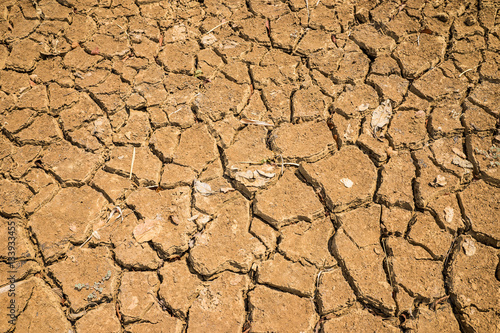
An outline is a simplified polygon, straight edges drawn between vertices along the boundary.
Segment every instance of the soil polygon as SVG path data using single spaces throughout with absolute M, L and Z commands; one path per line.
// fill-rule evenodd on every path
M 206 232 L 201 235 L 196 241 L 195 245 L 190 252 L 189 260 L 194 270 L 200 274 L 208 276 L 227 270 L 245 273 L 249 271 L 254 261 L 262 257 L 265 252 L 265 246 L 256 238 L 251 235 L 248 231 L 250 224 L 250 211 L 249 202 L 240 195 L 237 198 L 224 204 L 219 211 L 219 215 L 207 228 Z
M 323 207 L 317 197 L 313 189 L 305 184 L 291 171 L 286 171 L 275 186 L 256 195 L 256 200 L 254 204 L 254 208 L 255 214 L 277 228 L 301 220 L 309 221 L 321 215 L 323 211 Z
M 342 148 L 339 152 L 332 156 L 314 163 L 301 165 L 300 171 L 308 181 L 312 182 L 315 186 L 320 187 L 325 195 L 326 203 L 329 209 L 336 211 L 340 211 L 363 204 L 371 198 L 375 189 L 376 170 L 374 166 L 367 156 L 362 153 L 359 149 L 353 146 L 347 146 Z M 352 187 L 348 187 L 340 180 L 349 179 L 353 183 Z
M 303 298 L 287 293 L 279 292 L 263 286 L 257 286 L 254 290 L 249 293 L 249 301 L 252 308 L 251 316 L 253 329 L 259 331 L 287 331 L 291 332 L 312 331 L 318 316 L 314 311 L 313 303 L 311 299 Z
M 294 125 L 289 123 L 283 124 L 279 127 L 271 134 L 273 138 L 272 143 L 273 150 L 279 152 L 283 157 L 285 161 L 296 162 L 305 161 L 310 162 L 314 162 L 324 157 L 336 149 L 336 145 L 331 132 L 325 122 L 306 122 Z
M 52 261 L 66 252 L 70 245 L 70 241 L 73 242 L 81 243 L 85 240 L 87 231 L 91 223 L 98 218 L 103 207 L 106 201 L 103 195 L 87 186 L 79 188 L 65 188 L 58 192 L 54 198 L 34 214 L 28 222 L 39 245 L 44 259 L 48 262 Z
M 483 330 L 487 331 L 496 329 L 499 323 L 499 319 L 497 315 L 498 310 L 499 286 L 500 282 L 495 277 L 495 267 L 498 263 L 498 251 L 477 242 L 473 238 L 466 236 L 462 236 L 457 244 L 457 252 L 447 273 L 447 282 L 450 287 L 450 294 L 453 302 L 462 313 L 458 318 L 462 325 L 472 330 Z M 480 290 L 485 292 L 476 292 Z
M 478 181 L 470 184 L 463 192 L 459 194 L 460 203 L 464 209 L 465 216 L 476 234 L 492 245 L 498 247 L 500 246 L 500 235 L 496 226 L 499 214 L 498 198 L 500 195 L 500 190 L 496 187 L 489 186 L 483 181 Z M 481 205 L 482 209 L 478 210 L 474 209 L 477 205 Z

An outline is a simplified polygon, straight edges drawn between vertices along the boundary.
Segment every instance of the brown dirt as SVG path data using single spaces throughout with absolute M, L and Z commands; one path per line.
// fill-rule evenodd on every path
M 147 0 L 3 0 L 0 5 L 0 313 L 0 332 L 247 332 L 500 332 L 500 7 L 496 1 L 468 0 L 355 1 L 311 0 L 177 0 L 173 1 Z

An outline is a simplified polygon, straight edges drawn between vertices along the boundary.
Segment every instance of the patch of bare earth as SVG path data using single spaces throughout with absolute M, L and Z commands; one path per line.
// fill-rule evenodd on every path
M 74 332 L 78 333 L 203 332 L 500 332 L 500 10 L 496 1 L 450 1 L 214 0 L 27 1 L 0 0 L 0 332 Z

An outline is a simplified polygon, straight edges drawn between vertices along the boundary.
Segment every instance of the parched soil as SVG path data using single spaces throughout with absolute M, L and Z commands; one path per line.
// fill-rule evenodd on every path
M 500 332 L 500 6 L 497 1 L 477 0 L 340 1 L 326 0 L 173 0 L 2 0 L 0 8 L 0 332 L 133 332 Z

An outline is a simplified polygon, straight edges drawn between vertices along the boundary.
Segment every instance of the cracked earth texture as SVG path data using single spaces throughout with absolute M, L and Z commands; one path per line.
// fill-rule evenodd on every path
M 2 0 L 0 10 L 0 332 L 374 332 L 500 332 L 500 4 L 493 0 L 410 0 L 406 1 L 338 0 L 174 0 Z M 380 111 L 385 112 L 387 123 L 380 123 Z

